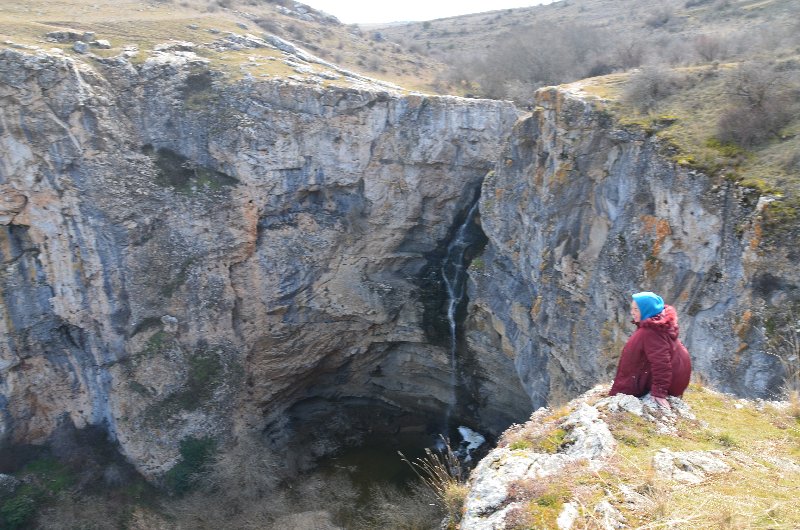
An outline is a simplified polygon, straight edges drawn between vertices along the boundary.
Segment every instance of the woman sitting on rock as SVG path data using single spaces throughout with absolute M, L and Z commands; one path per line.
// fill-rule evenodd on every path
M 651 292 L 642 292 L 632 295 L 631 314 L 637 329 L 629 339 L 623 348 L 615 378 L 609 395 L 626 394 L 641 397 L 649 392 L 658 404 L 666 408 L 670 408 L 666 396 L 682 396 L 689 383 L 691 371 L 691 361 L 687 350 L 678 338 L 679 328 L 675 309 L 671 306 L 665 305 L 661 297 Z

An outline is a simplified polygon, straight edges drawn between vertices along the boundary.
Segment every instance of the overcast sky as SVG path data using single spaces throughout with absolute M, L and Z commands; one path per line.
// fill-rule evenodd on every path
M 495 0 L 491 1 L 481 0 L 391 0 L 387 1 L 365 0 L 299 0 L 314 8 L 335 16 L 344 23 L 376 23 L 402 21 L 421 21 L 466 14 L 551 3 L 554 0 Z

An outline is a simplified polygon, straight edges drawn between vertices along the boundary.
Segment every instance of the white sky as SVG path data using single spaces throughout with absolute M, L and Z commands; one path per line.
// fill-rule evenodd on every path
M 299 0 L 314 8 L 335 16 L 344 23 L 377 23 L 403 21 L 421 21 L 466 14 L 551 3 L 553 0 L 406 0 Z

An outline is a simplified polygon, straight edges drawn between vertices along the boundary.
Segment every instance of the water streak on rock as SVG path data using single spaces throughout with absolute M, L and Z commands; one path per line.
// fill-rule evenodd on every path
M 449 338 L 450 382 L 452 399 L 448 405 L 444 421 L 444 428 L 447 429 L 457 400 L 458 368 L 457 311 L 464 298 L 467 275 L 466 270 L 468 265 L 466 255 L 469 248 L 475 241 L 469 228 L 473 222 L 478 211 L 478 203 L 477 197 L 448 247 L 445 257 L 442 263 L 442 276 L 447 294 L 447 316 L 450 334 Z

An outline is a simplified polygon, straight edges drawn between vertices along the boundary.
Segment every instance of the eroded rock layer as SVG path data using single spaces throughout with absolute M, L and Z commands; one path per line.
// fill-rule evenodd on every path
M 780 391 L 783 365 L 793 353 L 779 347 L 780 326 L 765 325 L 781 321 L 795 327 L 791 314 L 800 299 L 800 284 L 795 247 L 767 237 L 759 213 L 767 199 L 725 180 L 717 181 L 671 161 L 669 150 L 656 137 L 638 129 L 621 127 L 587 98 L 568 89 L 544 89 L 538 93 L 536 111 L 518 123 L 497 170 L 485 180 L 480 204 L 483 228 L 489 239 L 484 256 L 471 276 L 472 330 L 467 332 L 478 341 L 494 335 L 509 356 L 513 356 L 522 381 L 535 403 L 543 405 L 550 399 L 567 399 L 612 376 L 621 347 L 633 329 L 628 314 L 631 293 L 644 290 L 658 292 L 678 310 L 682 339 L 691 353 L 696 371 L 721 389 L 744 395 L 768 397 Z
M 434 270 L 456 222 L 469 206 L 518 116 L 508 103 L 401 94 L 381 89 L 318 88 L 280 80 L 224 84 L 193 55 L 159 53 L 136 67 L 122 57 L 85 64 L 64 57 L 6 51 L 0 54 L 2 224 L 0 231 L 2 314 L 0 429 L 6 442 L 43 441 L 65 414 L 76 425 L 104 423 L 143 472 L 154 477 L 176 463 L 178 442 L 185 437 L 223 436 L 281 422 L 284 409 L 297 403 L 326 403 L 329 411 L 344 403 L 370 403 L 397 414 L 413 411 L 420 417 L 437 418 L 452 399 L 447 350 L 426 335 L 424 299 L 437 284 L 423 281 L 423 271 Z M 530 402 L 513 376 L 513 364 L 499 360 L 510 379 L 498 387 L 493 373 L 484 378 L 481 407 L 498 431 L 529 408 Z

